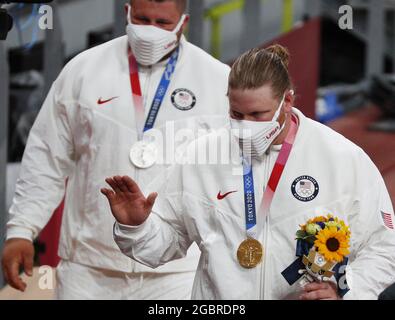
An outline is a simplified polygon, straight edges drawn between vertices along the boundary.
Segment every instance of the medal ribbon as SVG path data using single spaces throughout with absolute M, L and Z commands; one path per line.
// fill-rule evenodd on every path
M 298 119 L 292 114 L 290 128 L 277 158 L 262 199 L 261 205 L 259 211 L 265 219 L 268 215 L 273 198 L 279 182 L 292 149 L 296 136 L 298 128 Z M 257 235 L 256 226 L 257 225 L 255 199 L 254 182 L 252 167 L 251 163 L 243 157 L 243 172 L 245 209 L 246 223 L 246 229 L 248 237 L 256 239 Z
M 131 87 L 136 116 L 136 126 L 138 133 L 138 141 L 142 140 L 143 134 L 154 127 L 155 122 L 164 98 L 170 84 L 171 78 L 175 70 L 175 69 L 179 55 L 179 46 L 171 56 L 167 64 L 158 87 L 146 120 L 144 119 L 145 115 L 145 111 L 141 88 L 138 71 L 138 63 L 130 48 L 128 49 L 129 68 Z M 141 126 L 144 122 L 144 127 Z

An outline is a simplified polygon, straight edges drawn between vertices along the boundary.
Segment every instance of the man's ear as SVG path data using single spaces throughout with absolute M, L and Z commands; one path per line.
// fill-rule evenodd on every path
M 185 16 L 184 25 L 183 23 L 183 28 L 185 28 L 189 22 L 190 20 L 190 16 L 191 15 L 187 14 Z
M 185 31 L 188 25 L 190 19 L 190 15 L 188 13 L 186 16 L 185 14 L 185 19 L 183 24 L 181 28 L 181 32 L 180 36 Z
M 126 2 L 124 6 L 125 14 L 129 13 L 128 12 L 128 8 L 129 4 L 127 3 Z

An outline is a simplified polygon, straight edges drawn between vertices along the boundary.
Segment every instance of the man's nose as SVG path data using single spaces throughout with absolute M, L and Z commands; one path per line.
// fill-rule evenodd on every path
M 255 117 L 250 115 L 244 115 L 243 118 L 243 120 L 252 121 L 258 121 L 260 120 Z

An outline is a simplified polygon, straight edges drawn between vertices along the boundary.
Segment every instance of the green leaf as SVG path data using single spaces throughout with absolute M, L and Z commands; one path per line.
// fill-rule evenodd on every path
M 313 245 L 315 241 L 316 240 L 314 235 L 312 236 L 306 237 L 306 239 L 305 240 L 309 243 Z
M 296 233 L 296 239 L 304 239 L 306 237 L 307 233 L 303 230 L 298 230 Z

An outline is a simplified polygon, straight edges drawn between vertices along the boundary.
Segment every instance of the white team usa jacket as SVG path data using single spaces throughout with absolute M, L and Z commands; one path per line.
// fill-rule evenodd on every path
M 127 272 L 146 270 L 120 252 L 112 237 L 113 218 L 106 198 L 100 193 L 100 189 L 106 186 L 105 178 L 116 175 L 129 175 L 138 181 L 143 189 L 151 183 L 155 186 L 155 180 L 172 162 L 172 154 L 181 152 L 182 146 L 196 138 L 199 131 L 222 126 L 226 121 L 229 108 L 227 94 L 229 67 L 213 58 L 202 50 L 187 42 L 185 38 L 181 38 L 179 59 L 154 127 L 162 132 L 165 139 L 157 146 L 170 154 L 168 161 L 145 170 L 136 169 L 129 160 L 129 152 L 137 141 L 136 120 L 131 88 L 127 53 L 129 40 L 124 36 L 84 52 L 69 62 L 55 82 L 30 133 L 23 159 L 21 173 L 16 188 L 16 194 L 10 211 L 7 238 L 20 238 L 33 239 L 47 223 L 64 196 L 66 179 L 68 179 L 59 250 L 60 257 L 78 263 L 98 268 Z M 148 68 L 138 68 L 145 109 L 147 115 L 166 65 L 166 60 Z M 167 272 L 195 270 L 198 258 L 194 257 L 192 261 L 182 260 L 157 271 Z M 173 139 L 175 133 L 188 129 L 184 134 Z M 169 130 L 164 130 L 170 120 Z M 167 151 L 167 146 L 174 147 Z M 146 137 L 151 136 L 148 130 Z
M 346 276 L 350 289 L 343 299 L 375 299 L 389 285 L 395 282 L 395 231 L 382 219 L 382 213 L 387 213 L 394 219 L 393 208 L 383 180 L 378 170 L 362 149 L 329 128 L 305 117 L 299 110 L 293 109 L 300 123 L 295 143 L 275 194 L 267 221 L 258 239 L 264 246 L 263 263 L 252 269 L 244 269 L 238 263 L 236 253 L 239 245 L 246 238 L 243 184 L 243 177 L 235 174 L 241 167 L 241 162 L 232 164 L 192 164 L 177 165 L 169 171 L 166 183 L 160 190 L 154 188 L 150 191 L 159 191 L 159 195 L 150 217 L 139 228 L 114 224 L 114 237 L 120 248 L 125 254 L 146 265 L 156 267 L 175 259 L 183 257 L 191 243 L 196 242 L 200 249 L 201 255 L 193 289 L 193 299 L 297 299 L 301 290 L 298 283 L 290 286 L 280 273 L 295 260 L 295 233 L 308 219 L 330 213 L 344 220 L 351 228 L 351 244 Z M 253 168 L 256 202 L 258 208 L 271 171 L 278 153 L 278 147 L 273 147 L 269 154 L 253 162 Z M 220 130 L 194 141 L 189 150 L 187 157 L 194 154 L 193 150 L 211 140 L 216 140 L 224 132 Z M 258 216 L 258 225 L 263 222 Z

